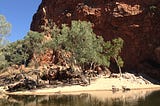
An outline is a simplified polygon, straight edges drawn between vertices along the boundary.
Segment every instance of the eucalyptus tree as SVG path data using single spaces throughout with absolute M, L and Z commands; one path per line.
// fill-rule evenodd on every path
M 10 23 L 6 21 L 5 17 L 2 15 L 0 15 L 0 46 L 4 45 L 5 44 L 7 35 L 10 33 L 11 28 L 11 24 Z
M 4 54 L 2 50 L 4 46 L 7 42 L 6 38 L 7 36 L 10 32 L 11 28 L 11 24 L 10 23 L 6 21 L 5 17 L 2 15 L 0 15 L 0 69 L 3 69 L 8 66 L 8 64 L 6 60 L 5 61 L 5 57 Z
M 40 55 L 43 51 L 44 35 L 42 34 L 37 32 L 31 31 L 29 32 L 28 32 L 24 39 L 25 40 L 25 44 L 28 50 L 32 57 L 31 60 L 33 60 L 36 74 L 37 76 L 37 84 L 39 83 L 40 71 L 38 69 L 40 60 L 37 58 L 40 58 Z
M 123 39 L 119 38 L 115 39 L 112 40 L 113 44 L 112 48 L 113 50 L 113 56 L 112 56 L 116 62 L 118 66 L 120 74 L 121 77 L 122 74 L 121 67 L 123 67 L 124 63 L 121 57 L 120 58 L 120 53 L 123 46 Z
M 56 26 L 53 27 L 51 35 L 51 40 L 47 43 L 48 47 L 49 47 L 55 50 L 60 50 L 62 49 L 66 51 L 71 53 L 71 56 L 65 60 L 74 65 L 78 65 L 82 66 L 87 63 L 92 65 L 93 64 L 100 65 L 104 65 L 108 67 L 110 66 L 110 61 L 112 57 L 116 62 L 119 68 L 119 70 L 121 75 L 121 68 L 123 65 L 123 61 L 121 57 L 120 56 L 121 49 L 123 46 L 123 40 L 120 38 L 113 39 L 112 41 L 107 41 L 105 42 L 103 38 L 100 36 L 95 36 L 97 35 L 93 32 L 92 25 L 91 23 L 84 21 L 72 21 L 70 27 L 65 24 L 62 25 L 60 29 Z
M 72 27 L 70 27 L 65 24 L 62 25 L 61 29 L 56 26 L 53 27 L 51 35 L 52 40 L 51 40 L 47 43 L 49 47 L 55 50 L 60 50 L 62 49 L 66 51 L 71 53 L 71 54 L 70 58 L 66 58 L 66 62 L 67 60 L 69 64 L 70 63 L 74 65 L 79 65 L 83 66 L 85 63 L 89 63 L 94 64 L 92 63 L 101 64 L 101 62 L 102 64 L 101 57 L 103 49 L 102 44 L 103 46 L 104 41 L 102 37 L 100 36 L 95 36 L 97 35 L 93 32 L 92 25 L 91 23 L 84 21 L 72 21 L 71 26 Z M 103 63 L 107 63 L 108 62 L 103 62 Z
M 43 44 L 43 40 L 44 36 L 40 33 L 32 31 L 31 31 L 29 32 L 28 32 L 24 39 L 25 42 L 24 42 L 27 48 L 30 53 L 31 54 L 32 54 L 34 62 L 35 69 L 36 68 L 40 67 L 39 66 L 39 63 L 38 58 L 40 53 L 42 53 L 43 49 L 42 50 Z
M 67 39 L 64 44 L 65 45 L 65 49 L 71 52 L 72 53 L 72 57 L 71 59 L 74 63 L 75 64 L 81 64 L 83 65 L 85 63 L 100 63 L 99 60 L 99 54 L 100 56 L 103 48 L 102 47 L 103 41 L 102 37 L 96 37 L 96 34 L 93 32 L 92 25 L 91 23 L 84 21 L 72 21 L 71 26 L 71 28 L 67 28 L 70 30 L 65 30 L 67 26 L 66 25 L 62 26 L 62 31 L 60 32 L 64 35 L 65 34 L 67 34 Z
M 5 54 L 6 58 L 10 64 L 10 65 L 14 65 L 12 64 L 17 65 L 19 66 L 23 64 L 26 65 L 26 61 L 29 57 L 29 55 L 27 49 L 27 48 L 24 44 L 24 40 L 18 40 L 18 41 L 11 43 L 5 48 Z
M 122 75 L 121 66 L 122 68 L 124 64 L 123 60 L 120 55 L 122 47 L 123 47 L 123 44 L 124 42 L 122 38 L 117 38 L 115 39 L 111 40 L 113 41 L 108 41 L 104 43 L 103 48 L 103 52 L 105 57 L 110 60 L 111 58 L 114 59 L 117 65 L 119 70 L 120 76 Z

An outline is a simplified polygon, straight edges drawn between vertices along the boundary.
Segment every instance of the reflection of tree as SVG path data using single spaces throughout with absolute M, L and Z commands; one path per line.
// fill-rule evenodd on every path
M 20 102 L 19 104 L 17 100 L 17 102 L 13 101 L 9 101 L 6 99 L 1 99 L 0 102 L 0 106 L 20 106 Z

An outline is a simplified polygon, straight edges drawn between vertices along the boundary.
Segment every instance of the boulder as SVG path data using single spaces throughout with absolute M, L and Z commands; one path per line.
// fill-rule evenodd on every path
M 109 78 L 111 75 L 111 71 L 107 68 L 105 68 L 104 73 L 105 76 Z
M 110 76 L 110 78 L 120 78 L 120 74 L 112 73 Z

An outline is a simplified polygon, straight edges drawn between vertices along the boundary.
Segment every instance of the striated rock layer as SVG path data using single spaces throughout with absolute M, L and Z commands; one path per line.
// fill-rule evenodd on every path
M 31 24 L 31 30 L 41 32 L 44 30 L 40 26 L 46 26 L 50 21 L 54 22 L 58 25 L 65 23 L 70 24 L 71 20 L 82 20 L 89 21 L 93 23 L 94 32 L 98 35 L 103 36 L 105 40 L 109 40 L 114 38 L 119 37 L 123 38 L 125 42 L 124 47 L 122 53 L 123 58 L 125 62 L 125 69 L 130 70 L 147 73 L 149 75 L 158 79 L 160 79 L 160 0 L 43 0 L 39 7 L 37 13 L 33 16 L 33 20 Z

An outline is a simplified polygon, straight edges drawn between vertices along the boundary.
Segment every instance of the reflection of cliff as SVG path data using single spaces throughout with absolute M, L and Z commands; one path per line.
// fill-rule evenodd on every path
M 12 95 L 8 96 L 8 98 L 1 98 L 0 101 L 0 105 L 3 106 L 19 105 L 32 106 L 36 106 L 34 105 L 40 106 L 44 106 L 42 105 L 49 106 L 89 106 L 150 106 L 150 104 L 158 103 L 159 100 L 157 99 L 160 97 L 159 93 L 160 93 L 159 91 L 152 92 L 154 91 L 148 90 L 142 90 L 144 91 L 138 90 L 125 92 L 120 92 L 112 93 L 111 91 L 93 92 L 81 94 L 63 95 L 40 96 L 36 96 L 32 95 L 28 96 Z
M 122 53 L 123 58 L 125 62 L 125 68 L 131 70 L 135 70 L 139 69 L 139 71 L 143 71 L 148 74 L 157 78 L 160 78 L 160 67 L 157 66 L 160 65 L 160 50 L 156 48 L 160 47 L 160 11 L 160 2 L 157 0 L 106 0 L 108 1 L 102 0 L 47 0 L 43 0 L 37 12 L 34 16 L 31 26 L 31 30 L 38 31 L 40 32 L 44 30 L 40 28 L 43 25 L 47 25 L 49 21 L 52 21 L 59 25 L 63 23 L 70 24 L 71 20 L 82 20 L 91 21 L 93 24 L 94 31 L 96 34 L 101 35 L 107 40 L 118 37 L 122 37 L 125 41 L 124 47 Z

